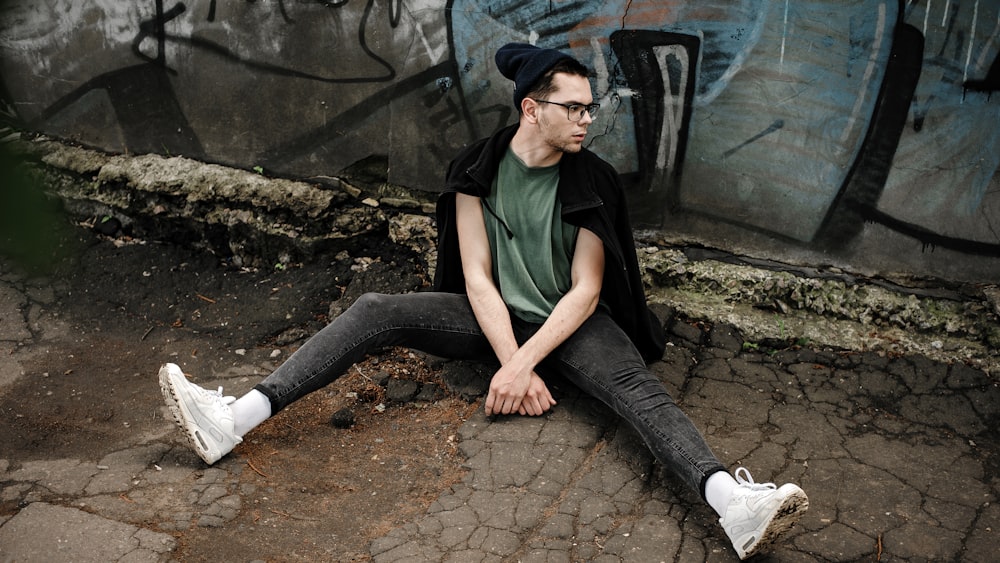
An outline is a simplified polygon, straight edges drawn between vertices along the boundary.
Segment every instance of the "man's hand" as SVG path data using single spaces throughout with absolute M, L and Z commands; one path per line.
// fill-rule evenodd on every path
M 541 377 L 532 372 L 528 391 L 525 393 L 518 411 L 520 415 L 538 416 L 543 414 L 556 404 L 556 402 L 549 391 Z
M 486 415 L 517 413 L 523 415 L 538 416 L 548 411 L 556 402 L 542 379 L 533 371 L 525 374 L 502 368 L 492 378 L 485 405 Z

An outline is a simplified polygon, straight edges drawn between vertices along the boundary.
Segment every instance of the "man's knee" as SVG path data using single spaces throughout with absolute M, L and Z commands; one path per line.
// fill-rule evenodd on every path
M 388 296 L 384 294 L 372 292 L 368 292 L 361 295 L 351 306 L 351 308 L 363 312 L 371 312 L 380 310 L 385 308 Z

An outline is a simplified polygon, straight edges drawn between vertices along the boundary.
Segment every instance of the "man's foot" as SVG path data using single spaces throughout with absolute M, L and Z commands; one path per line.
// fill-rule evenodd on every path
M 778 488 L 772 483 L 755 483 L 747 470 L 741 467 L 734 473 L 738 483 L 725 515 L 719 520 L 740 558 L 745 559 L 766 548 L 791 528 L 808 508 L 808 500 L 801 488 L 793 484 L 786 484 Z
M 159 372 L 159 384 L 165 400 L 176 422 L 185 434 L 193 449 L 205 462 L 211 465 L 230 452 L 242 439 L 234 433 L 234 421 L 232 411 L 229 405 L 236 399 L 232 397 L 223 397 L 221 387 L 216 391 L 209 391 L 189 382 L 179 367 L 171 362 L 162 366 Z

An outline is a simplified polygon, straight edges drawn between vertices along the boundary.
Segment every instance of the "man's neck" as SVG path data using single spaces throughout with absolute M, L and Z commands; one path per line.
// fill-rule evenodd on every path
M 510 148 L 525 165 L 532 168 L 540 168 L 555 165 L 561 160 L 563 153 L 555 149 L 543 140 L 530 128 L 538 126 L 522 123 L 511 141 Z

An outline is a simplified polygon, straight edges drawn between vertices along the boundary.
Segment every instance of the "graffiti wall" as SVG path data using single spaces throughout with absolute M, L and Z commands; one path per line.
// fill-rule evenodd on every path
M 493 52 L 510 40 L 567 50 L 593 69 L 592 86 L 602 110 L 590 130 L 589 147 L 617 166 L 627 184 L 637 226 L 664 237 L 814 266 L 836 265 L 879 274 L 905 273 L 971 281 L 1000 281 L 1000 2 L 993 0 L 710 0 L 498 1 L 442 0 L 141 0 L 135 1 L 12 0 L 0 3 L 0 93 L 5 121 L 112 152 L 172 154 L 303 178 L 335 177 L 359 162 L 382 170 L 389 182 L 436 192 L 449 159 L 461 146 L 515 120 L 510 84 L 494 69 Z

